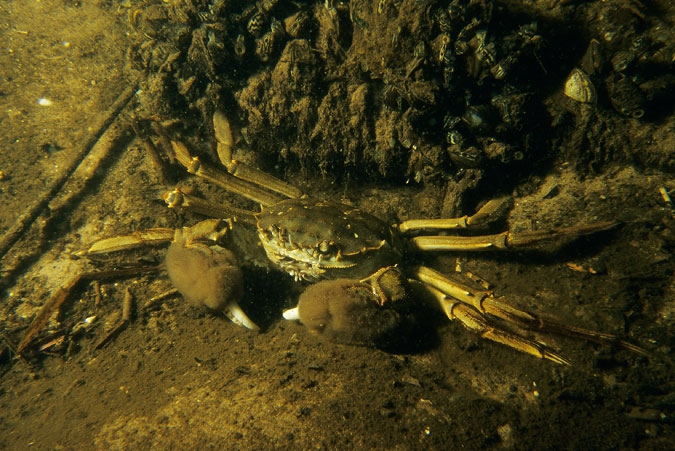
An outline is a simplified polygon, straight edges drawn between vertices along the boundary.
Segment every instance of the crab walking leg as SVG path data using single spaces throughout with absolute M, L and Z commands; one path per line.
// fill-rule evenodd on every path
M 590 330 L 562 324 L 548 319 L 542 318 L 534 314 L 514 307 L 495 297 L 492 292 L 473 289 L 467 286 L 449 279 L 439 272 L 424 266 L 414 268 L 414 276 L 426 285 L 444 294 L 471 306 L 481 313 L 488 314 L 506 321 L 520 327 L 532 330 L 539 330 L 582 339 L 597 343 L 613 344 L 623 349 L 647 356 L 648 352 L 642 348 L 619 338 L 615 335 Z
M 232 160 L 226 167 L 229 173 L 237 178 L 251 182 L 290 198 L 297 198 L 301 197 L 303 193 L 296 187 L 263 171 L 236 160 Z
M 163 197 L 169 208 L 183 208 L 202 215 L 214 218 L 236 218 L 248 224 L 255 225 L 256 221 L 254 217 L 255 213 L 250 211 L 234 207 L 224 203 L 215 203 L 187 194 L 177 188 L 172 191 L 166 193 Z
M 411 238 L 410 242 L 413 248 L 422 251 L 469 251 L 492 250 L 504 250 L 525 248 L 547 243 L 551 243 L 561 240 L 571 239 L 615 228 L 619 223 L 615 221 L 609 221 L 564 228 L 519 233 L 505 232 L 499 234 L 480 236 L 419 236 Z
M 502 217 L 511 206 L 513 200 L 509 197 L 504 197 L 491 200 L 482 207 L 472 216 L 467 215 L 457 218 L 421 219 L 415 219 L 404 221 L 398 225 L 398 229 L 402 233 L 419 230 L 440 230 L 465 229 L 470 227 L 483 226 L 488 224 Z
M 229 173 L 236 177 L 256 184 L 290 198 L 298 198 L 302 196 L 302 192 L 296 187 L 288 183 L 251 166 L 245 164 L 236 160 L 232 159 L 232 152 L 235 141 L 234 134 L 229 121 L 223 112 L 218 110 L 214 112 L 213 121 L 214 130 L 217 143 L 217 151 L 220 161 L 227 169 Z
M 138 231 L 128 235 L 124 235 L 103 239 L 95 242 L 86 250 L 76 252 L 75 255 L 80 256 L 87 256 L 136 249 L 148 246 L 157 246 L 167 244 L 174 240 L 175 230 L 167 228 L 153 228 L 145 230 Z M 219 219 L 210 219 L 200 222 L 192 227 L 186 228 L 192 240 L 199 239 L 217 242 L 231 227 L 231 223 L 225 220 Z
M 274 205 L 285 198 L 268 190 L 266 190 L 255 184 L 236 177 L 226 172 L 201 161 L 196 157 L 192 157 L 184 144 L 175 141 L 171 141 L 172 146 L 179 162 L 191 173 L 208 180 L 219 186 L 229 191 L 266 206 Z
M 463 303 L 471 306 L 479 312 L 483 314 L 488 314 L 496 317 L 521 327 L 533 329 L 541 329 L 542 319 L 531 313 L 521 310 L 501 301 L 493 295 L 491 291 L 485 291 L 471 288 L 463 284 L 451 280 L 439 272 L 424 266 L 419 266 L 413 269 L 414 278 L 450 297 Z
M 273 205 L 286 198 L 297 198 L 302 196 L 302 192 L 292 185 L 271 175 L 232 159 L 226 166 L 228 172 L 204 163 L 196 157 L 192 157 L 184 144 L 176 141 L 170 142 L 178 160 L 189 172 L 206 179 L 230 191 L 266 206 Z
M 468 329 L 477 333 L 482 337 L 505 345 L 517 350 L 539 358 L 549 360 L 559 364 L 570 365 L 569 361 L 542 343 L 528 339 L 517 334 L 500 329 L 488 323 L 486 319 L 472 307 L 459 301 L 454 299 L 432 286 L 426 286 L 427 290 L 434 296 L 448 317 L 452 320 L 457 319 Z
M 169 243 L 173 240 L 174 230 L 166 228 L 152 228 L 145 230 L 135 232 L 131 234 L 102 239 L 93 243 L 88 249 L 76 252 L 75 255 L 79 256 L 94 255 L 133 249 L 148 246 L 157 246 Z

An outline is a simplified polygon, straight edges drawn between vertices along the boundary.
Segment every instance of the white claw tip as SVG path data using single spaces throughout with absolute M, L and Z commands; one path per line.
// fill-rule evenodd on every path
M 244 312 L 236 302 L 231 302 L 223 311 L 228 318 L 233 322 L 238 325 L 248 328 L 248 329 L 257 331 L 259 328 Z
M 300 320 L 297 307 L 289 309 L 283 311 L 283 317 L 287 320 Z

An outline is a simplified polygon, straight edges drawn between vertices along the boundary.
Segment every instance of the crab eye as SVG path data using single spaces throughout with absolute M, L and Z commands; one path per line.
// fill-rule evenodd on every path
M 319 251 L 323 254 L 327 253 L 333 248 L 335 243 L 332 241 L 324 240 L 319 243 L 317 247 Z

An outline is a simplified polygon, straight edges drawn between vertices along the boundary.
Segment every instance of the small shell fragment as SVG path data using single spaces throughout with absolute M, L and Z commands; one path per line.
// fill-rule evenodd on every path
M 595 103 L 596 97 L 596 92 L 593 84 L 587 74 L 578 68 L 574 68 L 571 72 L 566 81 L 564 87 L 564 94 L 575 101 L 582 103 Z
M 37 102 L 39 105 L 44 106 L 52 106 L 53 104 L 54 103 L 50 100 L 46 98 L 39 98 Z

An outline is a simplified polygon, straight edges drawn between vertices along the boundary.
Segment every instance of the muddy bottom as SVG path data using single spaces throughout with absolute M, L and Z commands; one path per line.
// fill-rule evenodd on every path
M 34 359 L 11 361 L 3 354 L 1 421 L 6 449 L 166 448 L 273 449 L 438 449 L 457 448 L 571 449 L 668 448 L 673 439 L 670 351 L 673 309 L 672 212 L 665 208 L 658 192 L 664 176 L 646 175 L 625 167 L 593 179 L 579 180 L 567 169 L 543 178 L 540 188 L 518 199 L 509 221 L 515 230 L 616 218 L 624 223 L 615 230 L 580 240 L 555 253 L 429 255 L 422 261 L 466 283 L 455 271 L 455 264 L 490 281 L 496 292 L 522 308 L 578 326 L 619 335 L 650 350 L 650 356 L 538 333 L 538 337 L 573 362 L 569 367 L 543 361 L 480 338 L 442 317 L 430 322 L 431 332 L 415 339 L 404 353 L 328 343 L 309 333 L 301 324 L 280 320 L 281 309 L 294 305 L 297 294 L 285 276 L 248 271 L 245 306 L 256 305 L 257 317 L 270 318 L 263 332 L 247 331 L 224 318 L 189 306 L 179 295 L 145 307 L 151 297 L 171 287 L 164 273 L 100 284 L 100 297 L 90 283 L 73 293 L 62 309 L 60 321 L 71 325 L 95 316 L 96 320 L 81 333 L 67 338 L 68 350 L 48 342 Z M 5 298 L 9 306 L 27 303 L 36 309 L 53 288 L 39 285 L 48 276 L 60 284 L 59 271 L 83 264 L 60 251 L 23 275 Z M 374 198 L 388 206 L 432 203 L 439 190 L 370 190 L 354 199 L 365 208 Z M 109 208 L 104 187 L 126 172 L 126 156 L 115 165 L 98 193 L 90 197 L 74 219 L 105 229 L 103 211 Z M 172 224 L 175 219 L 157 203 L 139 198 L 112 228 L 123 232 L 128 221 L 144 223 L 163 216 Z M 108 343 L 100 346 L 106 331 L 119 321 L 125 289 L 132 291 L 137 306 L 131 323 Z M 547 196 L 552 186 L 558 186 L 557 196 Z

